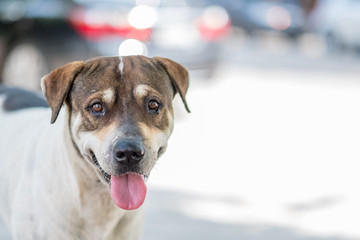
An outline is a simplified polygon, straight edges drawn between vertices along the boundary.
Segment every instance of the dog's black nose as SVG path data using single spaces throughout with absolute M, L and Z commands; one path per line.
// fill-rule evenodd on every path
M 114 145 L 113 150 L 115 160 L 124 165 L 132 166 L 140 162 L 143 158 L 145 154 L 145 150 L 142 143 L 136 140 L 130 139 L 122 139 L 124 140 L 120 140 Z

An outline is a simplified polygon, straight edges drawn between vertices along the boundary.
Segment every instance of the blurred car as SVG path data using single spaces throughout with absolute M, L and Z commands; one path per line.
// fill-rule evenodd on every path
M 100 1 L 88 0 L 0 0 L 0 65 L 1 81 L 7 84 L 24 86 L 33 89 L 39 89 L 39 79 L 52 69 L 73 60 L 86 59 L 90 57 L 102 55 L 134 55 L 139 54 L 151 56 L 158 55 L 171 58 L 191 70 L 205 69 L 210 71 L 218 56 L 219 43 L 226 35 L 230 27 L 229 17 L 225 9 L 219 6 L 211 5 L 205 0 L 106 0 Z
M 270 31 L 281 32 L 291 36 L 297 36 L 303 32 L 305 21 L 305 15 L 302 7 L 301 6 L 301 1 L 293 0 L 222 0 L 223 4 L 228 11 L 231 17 L 232 24 L 245 30 L 249 33 L 252 33 L 258 31 Z
M 334 0 L 327 0 L 325 1 L 319 1 L 316 8 L 311 17 L 313 25 L 314 30 L 318 32 L 324 36 L 327 41 L 330 51 L 333 50 L 345 49 L 349 48 L 360 50 L 360 28 L 359 30 L 360 22 L 360 0 L 344 0 L 340 1 Z

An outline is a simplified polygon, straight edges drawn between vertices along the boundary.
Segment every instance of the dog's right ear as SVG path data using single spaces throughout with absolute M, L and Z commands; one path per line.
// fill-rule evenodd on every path
M 76 61 L 67 64 L 54 70 L 50 73 L 41 79 L 41 88 L 52 111 L 51 123 L 55 122 L 62 106 L 71 88 L 73 82 L 76 77 L 82 70 L 85 62 L 80 61 Z
M 182 66 L 180 64 L 173 61 L 169 59 L 160 57 L 154 57 L 153 59 L 157 61 L 164 70 L 165 70 L 169 77 L 176 92 L 174 93 L 179 93 L 180 96 L 184 104 L 186 110 L 190 113 L 190 109 L 189 108 L 185 97 L 187 90 L 189 86 L 189 75 L 187 70 Z

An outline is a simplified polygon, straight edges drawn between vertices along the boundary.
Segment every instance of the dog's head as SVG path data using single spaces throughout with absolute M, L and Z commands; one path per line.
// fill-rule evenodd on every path
M 91 59 L 85 62 L 80 61 L 70 63 L 53 71 L 42 79 L 42 89 L 52 111 L 51 123 L 55 122 L 64 102 L 68 108 L 69 131 L 75 147 L 88 162 L 93 165 L 102 181 L 110 185 L 111 195 L 115 203 L 123 209 L 136 209 L 143 203 L 146 193 L 146 187 L 144 181 L 148 177 L 158 158 L 166 149 L 168 139 L 172 133 L 174 117 L 172 103 L 175 94 L 179 93 L 188 111 L 185 95 L 188 87 L 188 72 L 180 65 L 168 59 L 158 57 L 150 58 L 142 56 L 129 56 L 125 57 L 102 57 Z

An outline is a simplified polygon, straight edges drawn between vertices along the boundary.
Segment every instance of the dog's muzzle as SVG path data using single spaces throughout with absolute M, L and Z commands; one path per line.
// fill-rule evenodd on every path
M 143 175 L 139 173 L 139 164 L 145 155 L 145 148 L 142 142 L 135 138 L 124 138 L 126 139 L 121 139 L 116 142 L 113 147 L 113 160 L 118 169 L 117 173 L 120 174 L 115 176 L 111 176 L 111 182 L 110 187 L 111 195 L 113 200 L 119 207 L 123 209 L 130 210 L 135 209 L 141 206 L 145 199 L 146 194 L 147 190 L 146 189 L 145 180 Z
M 121 139 L 115 142 L 112 149 L 112 156 L 111 160 L 113 163 L 115 175 L 111 175 L 104 171 L 97 160 L 93 152 L 91 152 L 93 162 L 99 169 L 107 183 L 109 184 L 111 196 L 117 206 L 125 210 L 131 210 L 136 209 L 142 205 L 145 199 L 147 190 L 145 182 L 148 176 L 140 173 L 140 163 L 143 159 L 145 155 L 145 148 L 142 141 L 138 140 L 135 138 L 124 138 L 126 139 Z

